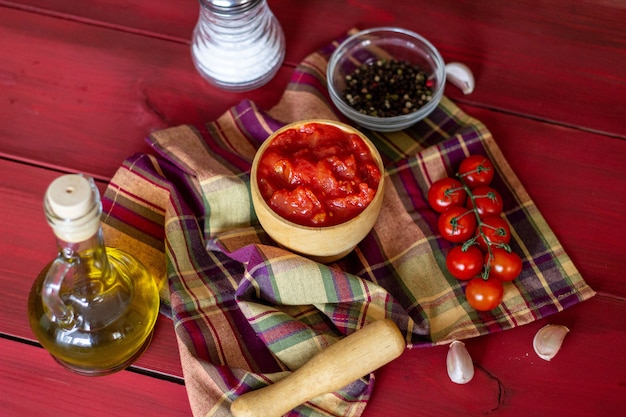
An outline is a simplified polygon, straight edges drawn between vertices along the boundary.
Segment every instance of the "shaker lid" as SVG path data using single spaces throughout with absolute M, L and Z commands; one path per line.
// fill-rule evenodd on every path
M 241 12 L 249 9 L 257 5 L 261 0 L 202 0 L 201 3 L 210 9 L 215 11 L 224 13 Z

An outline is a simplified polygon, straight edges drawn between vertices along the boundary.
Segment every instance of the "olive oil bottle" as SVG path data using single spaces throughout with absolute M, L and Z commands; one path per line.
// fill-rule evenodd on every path
M 53 181 L 48 188 L 44 201 L 44 208 L 46 217 L 56 236 L 58 248 L 58 256 L 45 267 L 34 282 L 29 296 L 28 311 L 31 328 L 41 344 L 61 365 L 77 373 L 91 376 L 104 375 L 126 368 L 143 352 L 150 342 L 159 311 L 159 295 L 155 281 L 142 264 L 131 255 L 118 249 L 105 247 L 100 222 L 102 209 L 99 193 L 92 178 L 79 175 L 64 175 Z

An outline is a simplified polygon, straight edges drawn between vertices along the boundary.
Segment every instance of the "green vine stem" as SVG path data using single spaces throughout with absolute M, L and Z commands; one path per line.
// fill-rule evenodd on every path
M 476 197 L 486 197 L 492 199 L 495 197 L 492 192 L 484 195 L 475 196 L 464 180 L 462 175 L 456 174 L 457 177 L 461 183 L 464 190 L 472 203 L 472 207 L 468 211 L 473 212 L 476 218 L 478 234 L 464 242 L 462 246 L 462 250 L 465 251 L 472 245 L 477 244 L 476 240 L 480 234 L 487 247 L 488 254 L 488 258 L 481 276 L 484 280 L 488 280 L 493 256 L 493 252 L 492 247 L 497 247 L 505 249 L 507 252 L 511 252 L 511 248 L 508 244 L 500 243 L 492 243 L 487 237 L 483 231 L 483 227 L 490 228 L 499 232 L 500 229 L 484 223 L 479 215 L 475 200 Z M 481 167 L 484 171 L 485 168 L 480 164 L 474 172 L 481 172 Z M 466 211 L 462 216 L 468 213 Z

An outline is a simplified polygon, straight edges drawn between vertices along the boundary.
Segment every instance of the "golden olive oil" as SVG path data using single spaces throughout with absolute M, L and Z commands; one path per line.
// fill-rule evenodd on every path
M 154 280 L 141 263 L 123 251 L 112 248 L 105 248 L 110 268 L 109 277 L 98 273 L 98 268 L 93 268 L 93 257 L 87 254 L 81 254 L 82 262 L 92 263 L 80 269 L 91 271 L 89 276 L 76 277 L 73 287 L 62 290 L 62 298 L 67 305 L 71 306 L 77 318 L 75 323 L 68 326 L 50 319 L 46 313 L 46 308 L 42 302 L 42 285 L 50 265 L 42 271 L 32 287 L 29 299 L 29 317 L 31 326 L 40 343 L 60 363 L 75 372 L 88 375 L 98 375 L 111 373 L 124 368 L 130 364 L 149 344 L 159 309 L 158 291 Z

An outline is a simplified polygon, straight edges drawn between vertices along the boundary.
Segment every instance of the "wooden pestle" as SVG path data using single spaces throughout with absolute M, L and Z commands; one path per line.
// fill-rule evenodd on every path
M 406 347 L 404 338 L 395 323 L 387 319 L 374 322 L 351 334 L 320 352 L 293 373 L 271 385 L 242 395 L 233 402 L 231 409 L 232 417 L 280 417 L 297 406 L 319 395 L 335 391 L 368 374 L 400 356 Z

